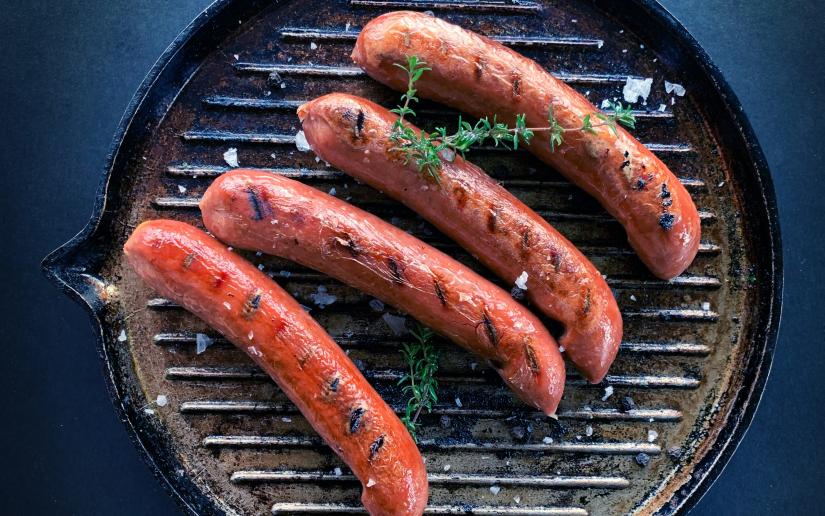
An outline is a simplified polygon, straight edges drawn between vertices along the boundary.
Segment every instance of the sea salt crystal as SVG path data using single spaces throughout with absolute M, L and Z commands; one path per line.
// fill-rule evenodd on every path
M 310 48 L 311 50 L 315 50 L 319 47 L 318 46 L 315 42 L 311 42 L 310 44 Z
M 231 306 L 230 303 L 226 302 L 223 302 L 223 304 L 227 310 L 231 310 Z
M 527 281 L 529 276 L 527 272 L 523 271 L 518 277 L 515 281 L 515 286 L 522 290 L 527 290 Z
M 145 408 L 144 411 L 145 414 L 149 415 L 153 415 L 155 414 L 155 410 L 150 408 Z
M 395 336 L 399 336 L 407 333 L 406 322 L 406 318 L 402 316 L 398 316 L 388 313 L 384 313 L 382 316 L 382 320 L 387 324 Z
M 264 355 L 254 346 L 249 346 L 247 349 L 252 356 L 260 357 Z
M 638 102 L 640 98 L 644 101 L 647 101 L 648 95 L 649 97 L 653 80 L 652 78 L 636 79 L 638 78 L 628 77 L 622 91 L 625 101 L 629 103 L 634 103 Z
M 178 185 L 178 189 L 181 194 L 182 194 L 186 193 L 187 189 L 186 187 L 182 185 Z
M 658 432 L 652 429 L 649 429 L 648 432 L 647 439 L 649 443 L 651 443 L 655 441 L 658 437 Z
M 521 499 L 519 495 L 513 497 L 513 501 L 517 504 L 520 504 Z
M 284 416 L 284 417 L 281 418 L 282 422 L 289 423 L 293 422 L 291 421 L 293 420 L 289 417 Z
M 447 472 L 450 471 L 451 467 L 450 463 L 443 466 L 443 471 Z
M 287 83 L 283 82 L 280 85 L 281 90 L 286 88 L 286 84 Z
M 333 472 L 335 476 L 342 476 L 342 471 L 340 467 L 336 467 Z
M 593 433 L 593 429 L 592 426 L 588 425 L 585 429 L 585 435 L 589 437 L 590 435 L 591 437 Z
M 460 398 L 456 397 L 455 400 L 455 405 L 460 408 L 463 406 Z
M 552 444 L 553 442 L 553 438 L 548 436 L 545 436 L 543 439 L 543 443 L 546 444 Z
M 560 353 L 564 353 L 566 349 L 564 346 L 559 346 L 559 349 Z
M 330 189 L 328 193 L 332 196 L 335 196 L 337 192 L 335 187 L 334 187 Z
M 370 487 L 374 486 L 377 482 L 374 479 L 370 478 L 369 477 L 368 483 L 367 481 L 366 487 Z
M 239 54 L 233 54 L 233 56 L 236 61 L 239 60 Z
M 345 25 L 345 31 L 349 31 L 351 26 L 351 23 L 349 22 L 348 21 Z
M 602 40 L 598 40 L 597 44 L 597 48 L 601 49 L 603 47 L 604 43 L 604 41 Z
M 722 181 L 716 185 L 720 188 L 724 186 L 725 185 L 725 181 Z
M 669 93 L 674 93 L 678 96 L 685 96 L 686 90 L 681 84 L 675 83 L 671 83 L 665 80 L 664 84 L 666 93 L 671 94 Z
M 637 301 L 637 299 L 635 295 L 631 294 L 629 297 L 631 301 Z
M 127 336 L 125 330 L 122 330 L 117 338 L 118 341 L 120 342 L 124 342 L 127 340 Z
M 708 302 L 703 302 L 701 305 L 702 310 L 707 311 L 711 310 L 710 309 L 710 303 Z
M 202 333 L 196 333 L 196 354 L 200 354 L 204 352 L 207 348 L 213 344 L 213 339 Z
M 604 99 L 601 104 L 600 106 L 603 110 L 604 109 L 611 107 L 611 101 L 608 99 Z
M 291 272 L 287 270 L 283 270 L 279 271 L 279 276 L 281 277 L 288 278 L 291 276 Z
M 256 267 L 261 271 L 263 271 L 265 267 L 264 264 L 260 264 Z
M 304 131 L 301 130 L 296 133 L 295 140 L 296 147 L 299 151 L 304 152 L 311 150 L 311 147 L 308 142 L 305 135 Z
M 660 112 L 664 112 L 666 109 L 666 104 L 660 104 L 658 110 Z
M 162 394 L 157 396 L 156 401 L 157 406 L 162 407 L 166 406 L 168 403 L 168 397 L 165 395 L 163 395 Z
M 225 152 L 223 154 L 224 161 L 231 167 L 238 167 L 239 163 L 237 149 L 233 147 L 234 148 L 230 148 Z
M 372 299 L 369 303 L 370 308 L 374 311 L 379 312 L 383 311 L 385 306 L 383 302 L 377 299 Z
M 315 304 L 320 308 L 324 308 L 332 304 L 337 300 L 337 296 L 332 295 L 327 293 L 326 287 L 322 285 L 317 286 L 317 291 L 310 296 Z
M 608 386 L 604 388 L 604 395 L 601 399 L 603 400 L 601 401 L 605 401 L 613 395 L 614 391 L 614 390 L 613 386 Z
M 501 490 L 501 487 L 495 485 L 490 487 L 490 492 L 494 495 L 498 495 Z
M 249 340 L 253 340 L 254 336 L 253 330 L 252 332 L 251 330 L 248 334 L 248 338 Z

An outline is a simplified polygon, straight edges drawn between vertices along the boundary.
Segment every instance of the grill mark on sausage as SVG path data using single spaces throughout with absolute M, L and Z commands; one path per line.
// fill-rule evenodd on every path
M 487 217 L 487 228 L 491 233 L 495 233 L 497 229 L 498 218 L 500 211 L 498 208 L 491 204 L 489 205 L 489 209 Z
M 385 436 L 386 435 L 382 434 L 370 445 L 369 461 L 373 460 L 375 456 L 380 450 L 384 444 Z
M 670 191 L 668 190 L 667 185 L 666 183 L 662 183 L 661 188 L 661 192 L 660 197 L 664 199 L 665 198 L 669 198 L 671 195 Z
M 347 250 L 353 257 L 357 257 L 361 252 L 361 248 L 357 243 L 352 237 L 352 236 L 344 232 L 341 237 L 333 237 L 334 242 Z
M 340 377 L 336 377 L 330 382 L 329 387 L 330 391 L 335 392 L 337 392 L 340 382 Z
M 262 289 L 257 289 L 250 293 L 244 303 L 242 310 L 242 316 L 248 320 L 252 318 L 259 308 L 262 294 Z
M 527 361 L 528 366 L 534 374 L 538 374 L 540 371 L 540 367 L 534 350 L 528 338 L 526 338 L 524 344 L 524 348 L 525 354 Z
M 437 278 L 436 277 L 433 281 L 435 293 L 443 307 L 447 305 L 447 299 L 442 287 Z
M 675 222 L 675 218 L 673 214 L 669 213 L 663 213 L 659 218 L 659 225 L 666 231 L 671 230 Z
M 457 205 L 459 209 L 463 208 L 465 206 L 467 199 L 467 193 L 463 188 L 459 186 L 454 186 L 453 191 Z
M 498 339 L 497 331 L 492 321 L 489 316 L 485 310 L 482 315 L 482 323 L 488 338 L 494 347 L 497 347 L 499 342 Z
M 588 288 L 586 292 L 583 304 L 583 308 L 582 311 L 584 315 L 588 314 L 591 308 L 591 290 Z
M 530 244 L 530 240 L 531 236 L 529 228 L 528 228 L 526 229 L 525 229 L 522 235 L 521 244 L 522 251 L 525 252 L 529 250 Z
M 314 354 L 314 350 L 312 349 L 307 349 L 298 360 L 299 368 L 302 369 L 309 360 Z
M 355 134 L 356 138 L 361 138 L 363 131 L 365 119 L 365 115 L 363 111 L 359 109 L 358 114 L 356 120 L 355 130 Z
M 551 260 L 551 264 L 553 267 L 555 272 L 557 273 L 560 271 L 561 263 L 561 257 L 559 253 L 554 249 L 550 249 Z
M 486 62 L 482 56 L 476 56 L 475 63 L 474 74 L 476 81 L 480 81 L 485 73 L 486 66 Z
M 252 185 L 247 188 L 247 194 L 248 200 L 253 210 L 253 220 L 260 221 L 266 216 L 267 217 L 271 216 L 272 211 L 271 207 L 268 203 L 256 190 Z
M 393 279 L 393 282 L 400 285 L 404 283 L 402 272 L 398 263 L 393 257 L 388 257 L 387 261 L 389 269 Z
M 521 94 L 521 76 L 517 73 L 512 73 L 512 93 L 514 97 L 519 97 Z
M 350 415 L 349 424 L 349 431 L 352 435 L 358 430 L 361 425 L 363 416 L 365 412 L 365 409 L 361 407 L 357 407 L 351 411 Z
M 183 261 L 183 267 L 184 269 L 188 269 L 191 265 L 192 264 L 195 257 L 195 253 L 191 253 L 187 254 Z

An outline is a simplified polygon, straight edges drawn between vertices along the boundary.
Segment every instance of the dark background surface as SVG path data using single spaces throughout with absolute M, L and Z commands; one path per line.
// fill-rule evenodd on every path
M 88 219 L 113 133 L 130 98 L 153 63 L 175 36 L 208 4 L 208 0 L 3 0 L 0 4 L 0 137 L 3 184 L 0 223 L 6 242 L 0 249 L 5 285 L 0 336 L 5 347 L 0 359 L 0 444 L 0 498 L 7 514 L 179 514 L 177 506 L 154 478 L 132 444 L 110 403 L 86 312 L 43 279 L 38 261 L 81 229 Z M 821 455 L 825 445 L 822 408 L 825 395 L 820 373 L 825 358 L 822 275 L 825 245 L 823 230 L 822 146 L 815 129 L 825 110 L 825 31 L 822 26 L 823 1 L 662 0 L 710 54 L 736 92 L 757 133 L 771 167 L 779 201 L 785 253 L 786 282 L 783 321 L 771 376 L 754 423 L 729 466 L 692 514 L 819 514 L 825 501 Z

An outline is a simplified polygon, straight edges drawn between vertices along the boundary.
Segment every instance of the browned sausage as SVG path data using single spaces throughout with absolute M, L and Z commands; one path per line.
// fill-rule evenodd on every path
M 497 115 L 498 119 L 513 123 L 517 114 L 526 113 L 527 126 L 546 127 L 550 105 L 562 128 L 579 128 L 585 115 L 600 112 L 584 96 L 551 75 L 535 62 L 489 39 L 434 17 L 415 12 L 393 12 L 375 18 L 361 30 L 352 55 L 353 60 L 375 79 L 396 89 L 406 90 L 407 73 L 393 65 L 406 63 L 406 56 L 416 55 L 431 68 L 416 84 L 419 96 L 438 101 L 480 117 Z M 682 273 L 694 259 L 700 242 L 700 223 L 696 207 L 683 185 L 653 153 L 621 127 L 615 135 L 608 127 L 599 126 L 593 134 L 582 131 L 566 132 L 563 144 L 552 152 L 547 132 L 537 132 L 529 146 L 529 150 L 598 200 L 625 228 L 630 243 L 641 259 L 656 276 L 667 280 Z
M 442 335 L 488 360 L 519 398 L 550 415 L 555 413 L 565 382 L 564 364 L 553 338 L 534 316 L 505 292 L 457 261 L 382 220 L 347 203 L 296 181 L 260 171 L 238 170 L 221 176 L 207 190 L 200 205 L 206 227 L 220 239 L 235 246 L 281 256 L 327 274 L 403 310 Z
M 372 515 L 422 514 L 427 502 L 428 488 L 426 471 L 420 454 L 406 428 L 327 333 L 280 287 L 249 263 L 231 252 L 221 243 L 194 227 L 177 221 L 157 220 L 141 224 L 127 241 L 124 250 L 130 264 L 140 277 L 161 294 L 177 302 L 204 320 L 246 353 L 272 377 L 326 442 L 347 464 L 363 484 L 362 503 Z
M 428 177 L 417 172 L 415 164 L 405 164 L 389 137 L 396 115 L 370 101 L 350 95 L 337 93 L 321 97 L 300 107 L 298 111 L 308 141 L 316 154 L 339 169 L 402 202 L 431 222 L 510 284 L 527 272 L 526 295 L 539 310 L 563 324 L 566 330 L 560 341 L 572 362 L 594 383 L 601 381 L 615 356 L 622 337 L 622 318 L 612 292 L 601 275 L 586 257 L 548 223 L 488 176 L 483 170 L 457 156 L 452 162 L 444 161 L 437 184 Z

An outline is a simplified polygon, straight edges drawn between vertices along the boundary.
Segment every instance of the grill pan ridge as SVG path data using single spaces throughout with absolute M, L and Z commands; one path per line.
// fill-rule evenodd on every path
M 527 154 L 480 149 L 470 157 L 571 239 L 606 274 L 624 315 L 627 332 L 617 361 L 603 385 L 589 386 L 572 371 L 556 423 L 520 405 L 484 366 L 445 342 L 441 371 L 440 403 L 423 424 L 421 450 L 427 461 L 432 493 L 428 514 L 676 514 L 692 507 L 721 471 L 750 423 L 767 379 L 780 318 L 782 282 L 781 244 L 774 192 L 766 162 L 736 98 L 700 46 L 668 12 L 655 1 L 401 0 L 343 0 L 307 5 L 296 1 L 219 0 L 207 8 L 165 51 L 133 98 L 115 138 L 91 220 L 81 233 L 43 260 L 46 276 L 90 310 L 112 398 L 142 455 L 187 511 L 198 514 L 262 513 L 321 514 L 361 512 L 358 484 L 271 381 L 204 324 L 145 287 L 124 263 L 121 247 L 134 225 L 149 218 L 175 218 L 201 225 L 195 203 L 212 178 L 228 169 L 221 155 L 230 147 L 237 148 L 241 164 L 293 177 L 349 200 L 422 238 L 490 277 L 465 253 L 408 210 L 294 148 L 298 103 L 338 89 L 394 106 L 398 95 L 366 78 L 347 58 L 358 29 L 374 16 L 395 9 L 423 9 L 497 39 L 533 58 L 596 102 L 620 95 L 627 76 L 654 78 L 648 105 L 638 105 L 638 137 L 660 155 L 692 192 L 702 215 L 703 241 L 698 258 L 685 274 L 670 283 L 653 279 L 629 249 L 622 230 L 591 199 Z M 346 350 L 393 408 L 404 404 L 396 384 L 402 366 L 397 349 L 404 338 L 393 335 L 362 294 L 327 277 L 274 258 L 242 253 L 298 298 Z M 422 102 L 418 122 L 429 128 L 455 119 L 455 111 Z M 312 294 L 322 285 L 338 300 L 324 309 L 312 305 Z M 684 84 L 688 94 L 671 102 L 662 81 Z M 216 338 L 202 355 L 194 352 L 197 332 Z

